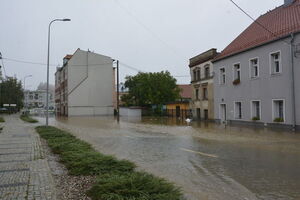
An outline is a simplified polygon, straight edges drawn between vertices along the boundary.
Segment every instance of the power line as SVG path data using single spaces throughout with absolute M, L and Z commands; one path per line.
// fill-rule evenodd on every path
M 278 36 L 263 25 L 260 23 L 249 14 L 236 3 L 232 0 L 228 0 L 231 2 L 240 10 L 252 20 L 261 27 L 268 32 L 274 37 L 276 37 Z
M 9 58 L 3 58 L 3 59 L 14 62 L 23 63 L 27 64 L 40 65 L 45 65 L 45 66 L 48 64 L 38 62 L 30 61 L 21 60 Z M 49 66 L 56 66 L 58 65 L 54 65 L 52 64 Z
M 153 31 L 148 27 L 138 18 L 131 12 L 126 8 L 117 1 L 119 0 L 114 0 L 114 1 L 118 6 L 120 8 L 125 11 L 128 15 L 129 16 L 133 19 L 142 27 L 148 32 L 155 38 L 164 45 L 171 50 L 174 54 L 179 55 L 183 58 L 186 59 L 185 56 L 182 55 L 170 45 L 166 42 L 160 38 L 160 36 Z

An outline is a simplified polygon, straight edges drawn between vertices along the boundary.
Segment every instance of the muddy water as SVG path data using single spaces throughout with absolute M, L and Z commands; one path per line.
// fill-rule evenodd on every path
M 68 118 L 51 119 L 49 123 L 68 130 L 80 138 L 90 143 L 98 150 L 104 153 L 131 160 L 138 164 L 139 169 L 150 172 L 174 182 L 183 189 L 187 199 L 196 200 L 253 200 L 257 199 L 270 200 L 300 200 L 300 134 L 293 134 L 289 132 L 269 130 L 264 128 L 226 127 L 219 125 L 193 122 L 189 125 L 182 121 L 174 119 L 160 118 L 123 119 L 118 123 L 114 118 L 100 117 L 76 117 Z

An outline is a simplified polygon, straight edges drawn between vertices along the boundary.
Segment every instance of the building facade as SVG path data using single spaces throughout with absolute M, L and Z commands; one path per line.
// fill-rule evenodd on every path
M 191 117 L 192 113 L 191 114 L 190 106 L 192 95 L 192 89 L 191 85 L 178 85 L 178 86 L 180 89 L 180 98 L 173 102 L 170 102 L 166 103 L 166 109 L 167 115 L 173 117 L 177 117 L 186 118 Z
M 55 75 L 55 92 L 56 114 L 63 116 L 88 116 L 109 115 L 113 115 L 114 108 L 113 103 L 114 82 L 113 75 L 113 60 L 109 57 L 98 54 L 88 51 L 77 49 L 73 55 L 68 55 L 64 57 L 63 67 L 57 68 Z
M 24 93 L 24 107 L 29 109 L 34 108 L 41 108 L 45 109 L 46 107 L 46 100 L 47 94 L 46 90 L 40 90 L 32 91 L 26 90 Z M 53 91 L 50 91 L 49 96 L 49 109 L 52 110 L 54 109 L 55 105 L 54 100 L 54 96 Z
M 300 79 L 296 77 L 300 76 L 300 19 L 293 16 L 300 16 L 300 0 L 286 1 L 285 4 L 269 12 L 257 19 L 257 21 L 267 28 L 265 29 L 256 23 L 251 25 L 227 47 L 222 52 L 214 61 L 214 88 L 215 116 L 218 121 L 225 121 L 235 123 L 249 123 L 273 126 L 291 126 L 295 127 L 300 125 Z
M 214 92 L 213 88 L 214 82 L 213 66 L 212 61 L 216 56 L 218 54 L 216 49 L 211 49 L 194 57 L 190 59 L 189 65 L 190 69 L 191 78 L 191 82 L 193 94 L 192 96 L 191 107 L 194 119 L 213 120 L 214 118 Z

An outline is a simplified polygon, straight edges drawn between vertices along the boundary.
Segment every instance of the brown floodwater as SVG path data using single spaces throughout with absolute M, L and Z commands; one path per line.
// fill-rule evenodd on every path
M 291 132 L 282 130 L 271 130 L 266 128 L 248 127 L 232 127 L 211 123 L 193 122 L 188 125 L 185 121 L 172 118 L 158 118 L 150 117 L 133 119 L 123 118 L 118 123 L 114 117 L 71 117 L 69 118 L 50 118 L 50 124 L 70 131 L 78 137 L 90 143 L 100 152 L 113 155 L 121 159 L 127 159 L 136 163 L 140 169 L 165 178 L 181 187 L 187 199 L 196 200 L 253 200 L 257 199 L 266 200 L 300 200 L 300 134 L 295 134 Z M 40 118 L 41 123 L 45 120 Z

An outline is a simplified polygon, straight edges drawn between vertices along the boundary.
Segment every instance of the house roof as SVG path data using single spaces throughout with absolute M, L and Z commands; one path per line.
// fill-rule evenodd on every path
M 215 55 L 218 55 L 217 49 L 213 48 L 209 50 L 198 55 L 194 57 L 189 60 L 190 61 L 189 66 L 190 68 L 200 64 L 208 61 L 211 60 L 217 56 Z
M 181 89 L 180 94 L 181 98 L 192 98 L 192 89 L 191 85 L 179 85 L 177 86 Z
M 69 54 L 68 54 L 63 58 L 66 59 L 71 59 L 73 55 Z
M 214 59 L 214 62 L 225 58 L 242 52 L 262 45 L 285 37 L 289 35 L 300 31 L 300 0 L 294 0 L 293 3 L 287 5 L 285 4 L 272 10 L 261 16 L 254 22 L 232 42 Z

